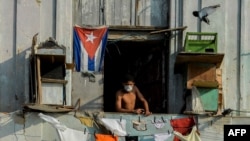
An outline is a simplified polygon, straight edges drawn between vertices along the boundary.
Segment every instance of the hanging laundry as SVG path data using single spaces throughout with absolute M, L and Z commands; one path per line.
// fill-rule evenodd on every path
M 174 134 L 182 141 L 201 141 L 199 134 L 197 132 L 197 127 L 195 126 L 193 126 L 191 133 L 188 135 L 183 135 L 180 133 L 176 131 L 174 131 Z
M 102 111 L 96 111 L 87 110 L 80 112 L 76 112 L 75 118 L 76 117 L 80 117 L 84 116 L 85 117 L 89 117 L 93 119 L 94 127 L 95 125 L 98 130 L 102 130 L 104 132 L 102 133 L 107 133 L 107 135 L 110 131 L 109 132 L 100 120 L 102 118 L 104 118 L 105 113 Z
M 56 128 L 57 131 L 59 135 L 61 141 L 87 141 L 88 139 L 88 133 L 85 133 L 81 131 L 77 130 L 71 129 L 60 123 L 56 118 L 46 115 L 45 115 L 41 113 L 39 113 L 38 116 L 42 119 L 46 121 L 50 124 L 55 128 Z
M 74 58 L 76 69 L 76 71 L 81 72 L 100 72 L 102 68 L 103 64 L 104 56 L 107 40 L 108 33 L 108 29 L 106 26 L 96 27 L 83 27 L 75 26 L 74 29 L 73 46 L 74 52 Z
M 66 130 L 57 130 L 59 134 L 61 141 L 87 141 L 88 139 L 88 135 L 89 135 L 88 133 L 84 133 L 84 132 L 68 128 L 64 129 Z
M 125 136 L 125 141 L 138 141 L 138 136 Z
M 42 119 L 46 121 L 52 125 L 52 126 L 58 130 L 65 130 L 67 127 L 59 122 L 59 120 L 53 117 L 46 115 L 42 114 L 44 113 L 39 113 L 38 116 Z
M 125 136 L 127 135 L 126 128 L 126 120 L 124 119 L 112 119 L 106 118 L 102 118 L 100 119 L 104 126 L 109 130 L 115 135 L 121 136 Z
M 170 133 L 157 133 L 159 134 L 154 134 L 154 141 L 166 141 L 173 135 Z
M 143 131 L 147 130 L 147 126 L 146 121 L 140 121 L 142 120 L 138 121 L 134 120 L 132 121 L 133 127 L 133 128 L 139 131 Z
M 174 119 L 170 120 L 170 123 L 174 131 L 176 131 L 182 134 L 183 135 L 189 134 L 191 132 L 192 128 L 195 124 L 194 118 L 192 117 L 188 117 L 186 118 L 182 118 Z M 174 139 L 174 141 L 180 141 L 180 139 L 175 136 Z
M 151 121 L 153 125 L 154 123 L 154 126 L 158 129 L 160 129 L 164 127 L 165 125 L 165 123 L 160 119 L 155 119 L 157 120 L 152 119 Z
M 77 117 L 81 122 L 83 124 L 88 127 L 93 127 L 93 121 L 94 123 L 93 118 L 89 117 Z
M 118 139 L 118 136 L 114 135 L 110 135 L 100 134 L 95 134 L 95 140 L 98 141 L 118 141 L 119 137 Z

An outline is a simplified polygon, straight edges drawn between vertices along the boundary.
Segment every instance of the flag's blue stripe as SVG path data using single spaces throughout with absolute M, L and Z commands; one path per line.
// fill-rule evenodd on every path
M 88 70 L 91 71 L 95 71 L 95 57 L 92 58 L 94 59 L 90 59 L 88 56 Z
M 76 67 L 76 71 L 79 72 L 81 67 L 81 45 L 80 43 L 81 41 L 76 31 L 75 30 L 74 28 L 74 34 L 73 41 L 74 53 L 73 51 L 74 55 L 74 59 Z

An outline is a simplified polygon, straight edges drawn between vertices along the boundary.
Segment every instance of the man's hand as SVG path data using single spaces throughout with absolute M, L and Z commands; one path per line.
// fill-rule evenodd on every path
M 137 108 L 139 109 L 135 109 L 134 112 L 134 113 L 139 114 L 143 114 L 144 110 L 145 109 Z
M 143 115 L 148 116 L 152 114 L 150 111 L 145 111 L 144 109 L 138 108 L 139 109 L 135 109 L 134 112 L 134 113 L 139 114 L 145 114 Z
M 147 111 L 143 114 L 146 116 L 148 116 L 152 114 L 152 113 L 153 112 Z

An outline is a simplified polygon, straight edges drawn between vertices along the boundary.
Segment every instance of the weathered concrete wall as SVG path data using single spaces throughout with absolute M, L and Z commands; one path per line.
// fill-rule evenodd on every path
M 10 112 L 17 109 L 21 109 L 23 104 L 28 102 L 29 98 L 29 67 L 29 55 L 26 51 L 30 51 L 33 36 L 39 32 L 38 41 L 43 41 L 51 37 L 55 38 L 59 44 L 63 44 L 67 49 L 67 56 L 66 60 L 68 64 L 72 62 L 72 13 L 72 1 L 63 0 L 61 1 L 52 1 L 48 0 L 42 1 L 27 1 L 23 0 L 17 1 L 12 0 L 8 1 L 2 0 L 0 2 L 1 7 L 0 22 L 0 40 L 1 44 L 0 51 L 0 84 L 1 82 L 0 91 L 0 111 L 6 111 Z M 66 85 L 67 96 L 66 97 L 71 105 L 71 82 Z M 71 81 L 71 71 L 67 71 L 66 76 L 67 81 Z
M 23 72 L 24 72 L 22 65 L 17 63 L 19 62 L 17 61 L 24 62 L 24 58 L 20 57 L 25 53 L 26 46 L 25 48 L 23 45 L 16 46 L 17 39 L 16 34 L 17 30 L 16 29 L 16 17 L 17 7 L 14 1 L 9 1 L 7 2 L 1 1 L 1 13 L 5 14 L 1 14 L 0 27 L 0 40 L 1 44 L 0 51 L 0 84 L 1 82 L 0 91 L 0 99 L 1 103 L 0 107 L 0 111 L 8 111 L 8 110 L 12 111 L 17 108 L 19 104 L 23 102 L 23 92 L 25 91 L 21 90 L 20 92 L 20 88 L 23 88 L 26 83 L 23 83 L 25 81 L 23 81 L 25 77 Z M 20 81 L 22 80 L 22 84 L 16 84 L 16 82 Z M 17 68 L 22 75 L 18 75 Z M 31 42 L 30 41 L 26 44 L 29 44 L 29 47 Z M 18 96 L 19 100 L 16 99 Z M 5 11 L 9 11 L 10 12 L 5 12 Z M 13 9 L 11 10 L 8 9 Z
M 77 72 L 73 72 L 72 79 L 73 80 L 72 85 L 72 104 L 75 105 L 79 99 L 80 101 L 80 105 L 79 109 L 82 110 L 96 110 L 103 111 L 103 85 L 104 79 L 102 74 L 97 74 L 93 75 L 96 77 L 94 79 L 89 77 L 85 76 L 81 73 Z

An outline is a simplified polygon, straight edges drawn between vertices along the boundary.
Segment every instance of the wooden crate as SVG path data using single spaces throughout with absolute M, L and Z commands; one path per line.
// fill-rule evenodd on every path
M 187 67 L 187 89 L 192 89 L 192 88 L 194 81 L 199 82 L 216 82 L 216 65 L 211 63 L 189 63 Z M 208 84 L 206 83 L 205 83 L 203 84 Z M 201 86 L 200 86 L 198 87 L 203 87 Z

